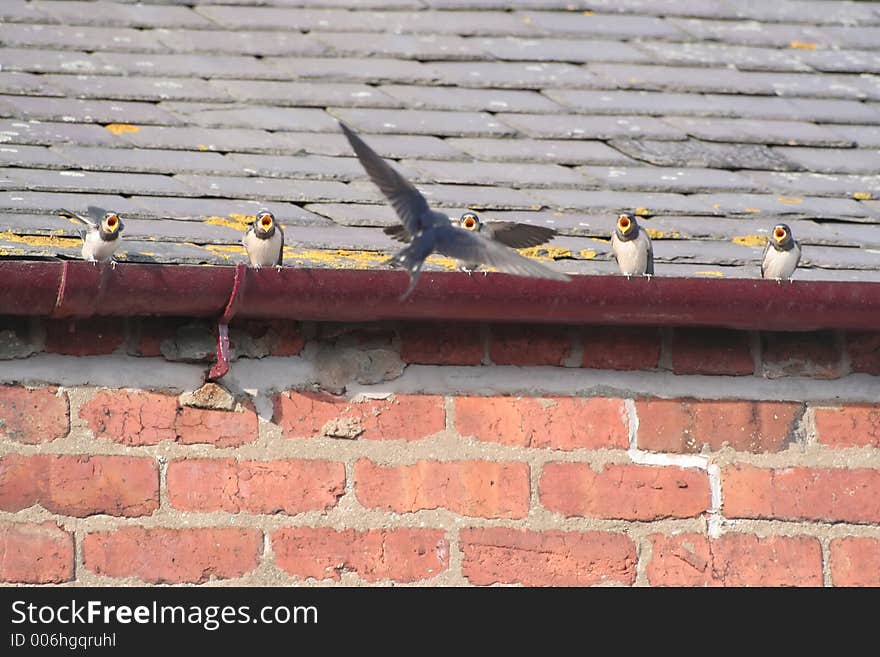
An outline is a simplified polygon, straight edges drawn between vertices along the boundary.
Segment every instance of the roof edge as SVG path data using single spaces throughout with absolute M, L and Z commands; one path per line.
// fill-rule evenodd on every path
M 569 283 L 492 273 L 468 276 L 459 272 L 423 272 L 415 292 L 406 302 L 399 299 L 409 283 L 405 271 L 296 268 L 254 270 L 245 266 L 212 266 L 120 263 L 117 267 L 80 261 L 48 261 L 0 260 L 0 314 L 57 317 L 123 316 L 180 316 L 231 319 L 232 315 L 249 318 L 352 322 L 392 320 L 501 322 L 573 324 L 696 326 L 762 330 L 874 329 L 880 328 L 880 282 L 797 281 L 780 283 L 757 279 L 703 279 L 662 277 L 574 276 Z

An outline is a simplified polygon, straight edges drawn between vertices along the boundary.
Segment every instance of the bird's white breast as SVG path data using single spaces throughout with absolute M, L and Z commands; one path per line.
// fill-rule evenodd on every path
M 637 275 L 644 275 L 647 270 L 647 245 L 639 238 L 627 241 L 620 240 L 615 233 L 612 236 L 612 251 L 617 260 L 621 273 L 628 276 Z
M 268 239 L 262 239 L 258 237 L 251 231 L 245 234 L 243 242 L 249 257 L 250 264 L 255 267 L 270 266 L 276 265 L 281 247 L 281 234 L 277 229 L 274 234 Z
M 86 235 L 83 242 L 82 253 L 83 260 L 94 261 L 105 261 L 111 259 L 119 244 L 119 239 L 108 241 L 102 240 L 98 230 L 89 230 Z
M 800 255 L 800 247 L 796 246 L 788 251 L 777 251 L 774 247 L 769 248 L 764 259 L 763 264 L 764 278 L 771 279 L 781 279 L 790 278 L 796 269 Z

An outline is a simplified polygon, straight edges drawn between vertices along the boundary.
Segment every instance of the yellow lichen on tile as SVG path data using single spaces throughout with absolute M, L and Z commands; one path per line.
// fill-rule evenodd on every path
M 579 251 L 580 259 L 587 259 L 587 260 L 596 258 L 597 252 L 591 249 L 583 249 Z
M 559 247 L 539 245 L 539 246 L 518 249 L 519 253 L 527 257 L 548 260 L 553 260 L 563 258 L 572 258 L 571 250 Z
M 290 258 L 301 264 L 315 264 L 338 269 L 371 269 L 387 260 L 387 254 L 377 252 L 339 249 L 333 250 L 307 249 L 284 248 L 285 258 Z
M 749 234 L 751 235 L 737 236 L 733 237 L 732 240 L 735 244 L 752 247 L 765 245 L 768 237 L 764 236 Z
M 754 214 L 760 214 L 762 210 L 755 208 L 745 208 L 744 211 L 745 213 Z
M 232 260 L 232 255 L 241 256 L 246 256 L 246 252 L 243 246 L 229 245 L 204 245 L 205 249 L 214 255 L 224 258 L 226 260 Z
M 781 203 L 786 204 L 798 205 L 803 203 L 803 199 L 796 197 L 777 197 L 777 201 Z
M 245 232 L 248 228 L 250 223 L 255 220 L 255 215 L 250 215 L 230 214 L 229 218 L 218 216 L 212 216 L 207 218 L 203 223 L 210 225 L 217 225 L 226 227 Z
M 637 216 L 642 217 L 646 217 L 650 214 L 648 209 L 644 207 L 639 207 L 634 210 L 634 214 Z
M 662 231 L 657 229 L 649 228 L 645 228 L 645 229 L 649 236 L 653 239 L 679 239 L 682 237 L 680 233 L 673 231 Z
M 873 197 L 871 193 L 865 192 L 856 192 L 852 195 L 855 200 L 871 200 Z
M 695 272 L 695 275 L 701 276 L 718 277 L 724 277 L 723 273 L 719 271 L 708 270 L 706 271 L 701 271 Z
M 123 133 L 136 133 L 140 131 L 139 127 L 134 125 L 117 123 L 105 125 L 105 129 L 117 136 Z
M 817 50 L 818 44 L 811 42 L 806 42 L 795 40 L 791 40 L 789 45 L 791 49 L 813 50 Z
M 18 235 L 8 231 L 6 232 L 0 232 L 0 240 L 24 244 L 34 247 L 76 248 L 82 246 L 82 240 L 77 237 L 62 237 L 55 235 L 44 236 L 30 235 Z

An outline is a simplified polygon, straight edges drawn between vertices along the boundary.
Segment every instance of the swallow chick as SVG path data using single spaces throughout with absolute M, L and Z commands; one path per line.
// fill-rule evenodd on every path
M 545 243 L 557 235 L 555 229 L 523 223 L 504 221 L 483 221 L 475 212 L 467 211 L 461 215 L 458 221 L 452 223 L 463 229 L 476 232 L 488 238 L 512 248 L 527 248 L 537 246 Z M 410 237 L 405 228 L 399 225 L 384 228 L 385 233 L 398 241 L 409 242 Z M 480 267 L 479 263 L 461 262 L 461 269 L 470 275 Z
M 761 274 L 763 279 L 774 279 L 780 284 L 782 279 L 787 278 L 791 281 L 793 274 L 799 263 L 801 256 L 801 246 L 793 237 L 789 226 L 785 224 L 778 224 L 774 228 L 763 253 L 761 268 Z
M 60 210 L 60 215 L 72 218 L 81 222 L 85 227 L 78 232 L 83 239 L 82 256 L 84 260 L 94 263 L 111 261 L 111 268 L 116 268 L 116 261 L 112 258 L 120 243 L 120 236 L 124 228 L 123 223 L 116 212 L 108 211 L 96 206 L 88 206 L 86 217 L 65 209 Z
M 408 245 L 388 260 L 388 265 L 404 267 L 410 276 L 410 285 L 400 299 L 406 300 L 416 287 L 425 258 L 435 252 L 466 262 L 490 265 L 503 272 L 515 275 L 565 281 L 571 280 L 568 276 L 528 259 L 502 244 L 471 231 L 461 230 L 452 225 L 448 215 L 431 209 L 423 195 L 344 124 L 340 121 L 340 126 L 365 170 L 395 210 L 411 240 Z
M 279 271 L 282 267 L 284 238 L 281 226 L 276 223 L 273 213 L 267 210 L 262 210 L 257 213 L 256 218 L 244 235 L 242 241 L 252 267 L 258 270 L 264 266 L 275 266 Z
M 641 229 L 634 215 L 630 213 L 621 213 L 618 218 L 615 230 L 612 234 L 611 239 L 612 253 L 616 260 L 621 273 L 629 278 L 634 275 L 644 275 L 650 277 L 654 275 L 654 265 L 653 248 L 649 235 Z

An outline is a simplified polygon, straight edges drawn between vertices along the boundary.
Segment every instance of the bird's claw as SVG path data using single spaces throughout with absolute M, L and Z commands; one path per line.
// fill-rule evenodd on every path
M 118 264 L 116 260 L 111 260 L 110 263 L 111 269 L 114 270 L 116 269 L 117 265 Z
M 277 272 L 281 272 L 283 268 L 283 265 L 282 265 L 278 264 L 280 265 L 275 265 L 274 267 Z

